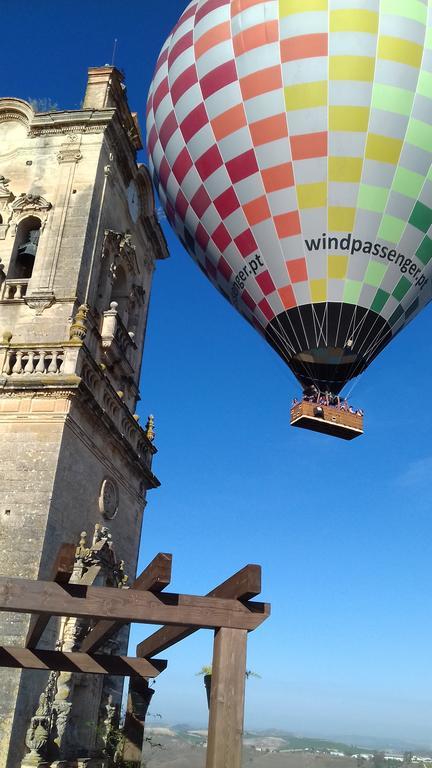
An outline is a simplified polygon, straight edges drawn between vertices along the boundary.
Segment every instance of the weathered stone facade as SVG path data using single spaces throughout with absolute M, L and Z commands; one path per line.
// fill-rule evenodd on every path
M 135 574 L 146 491 L 159 485 L 151 469 L 155 446 L 139 425 L 135 413 L 148 306 L 155 260 L 167 256 L 166 245 L 157 221 L 148 170 L 136 163 L 136 151 L 141 147 L 138 124 L 128 106 L 121 74 L 113 67 L 91 68 L 82 110 L 35 114 L 29 104 L 12 98 L 0 99 L 0 269 L 0 526 L 1 574 L 34 579 L 48 577 L 57 549 L 63 541 L 75 542 L 83 529 L 92 533 L 95 523 L 108 520 L 117 548 L 131 577 Z M 19 673 L 0 670 L 0 768 L 18 768 L 23 757 L 25 735 L 47 679 L 45 673 Z M 0 614 L 1 644 L 24 644 L 29 617 Z M 59 624 L 52 622 L 41 644 L 53 648 Z

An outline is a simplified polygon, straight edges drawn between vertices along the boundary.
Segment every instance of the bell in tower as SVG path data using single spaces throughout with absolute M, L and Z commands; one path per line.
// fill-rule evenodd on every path
M 15 268 L 16 273 L 15 277 L 19 277 L 23 279 L 29 279 L 32 274 L 38 245 L 40 236 L 40 227 L 31 229 L 26 233 L 25 240 L 22 244 L 18 246 Z

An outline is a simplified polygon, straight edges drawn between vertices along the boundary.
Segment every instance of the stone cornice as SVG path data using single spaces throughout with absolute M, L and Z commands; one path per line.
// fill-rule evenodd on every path
M 30 125 L 29 136 L 33 137 L 41 135 L 47 135 L 80 132 L 89 133 L 105 131 L 106 127 L 112 120 L 116 112 L 112 107 L 108 109 L 96 110 L 91 109 L 83 110 L 40 113 L 36 114 L 32 120 Z
M 156 214 L 150 216 L 140 217 L 145 234 L 155 251 L 155 258 L 158 260 L 166 259 L 169 255 L 167 243 Z

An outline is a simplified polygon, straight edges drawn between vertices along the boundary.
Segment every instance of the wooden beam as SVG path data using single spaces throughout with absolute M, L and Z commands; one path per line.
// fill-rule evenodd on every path
M 261 566 L 253 564 L 249 564 L 207 594 L 208 597 L 215 597 L 228 599 L 247 600 L 260 594 L 261 590 Z M 136 651 L 138 657 L 151 657 L 158 654 L 196 632 L 198 628 L 175 626 L 167 626 L 158 630 L 139 644 Z
M 246 658 L 247 631 L 222 628 L 215 632 L 214 649 L 213 659 L 206 768 L 241 768 L 242 760 Z
M 246 602 L 232 600 L 165 593 L 155 594 L 145 591 L 99 587 L 83 587 L 79 585 L 69 584 L 62 586 L 55 583 L 0 577 L 0 611 L 20 613 L 40 613 L 51 615 L 99 619 L 109 618 L 116 621 L 150 624 L 170 624 L 212 629 L 222 627 L 251 630 L 255 629 L 270 616 L 270 606 L 264 603 Z
M 53 566 L 50 579 L 59 584 L 67 584 L 72 576 L 75 560 L 76 544 L 63 543 L 60 548 Z M 50 619 L 50 615 L 33 615 L 30 622 L 25 644 L 29 648 L 36 648 L 39 641 Z
M 172 569 L 172 555 L 165 553 L 159 553 L 151 562 L 135 581 L 132 585 L 131 589 L 144 591 L 159 592 L 166 588 L 170 584 Z M 98 621 L 81 645 L 80 650 L 84 652 L 96 651 L 116 632 L 124 625 L 124 623 L 107 620 Z
M 14 668 L 40 670 L 46 670 L 95 674 L 128 676 L 135 675 L 152 678 L 160 674 L 167 666 L 167 662 L 162 660 L 149 661 L 130 657 L 98 654 L 88 654 L 77 652 L 67 653 L 59 651 L 52 651 L 36 649 L 30 649 L 12 646 L 8 647 L 0 646 L 0 666 Z

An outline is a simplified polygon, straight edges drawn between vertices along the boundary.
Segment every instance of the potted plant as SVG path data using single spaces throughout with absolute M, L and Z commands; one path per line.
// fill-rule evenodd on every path
M 204 683 L 206 691 L 207 698 L 208 708 L 210 708 L 211 681 L 212 671 L 212 665 L 204 665 L 199 672 L 195 673 L 199 676 L 202 675 L 204 679 Z
M 204 678 L 204 683 L 206 691 L 208 708 L 210 708 L 211 685 L 212 675 L 212 665 L 204 665 L 199 672 L 195 673 L 199 676 L 202 675 Z M 246 670 L 245 674 L 245 678 L 248 679 L 252 677 L 260 679 L 260 675 L 252 670 Z

